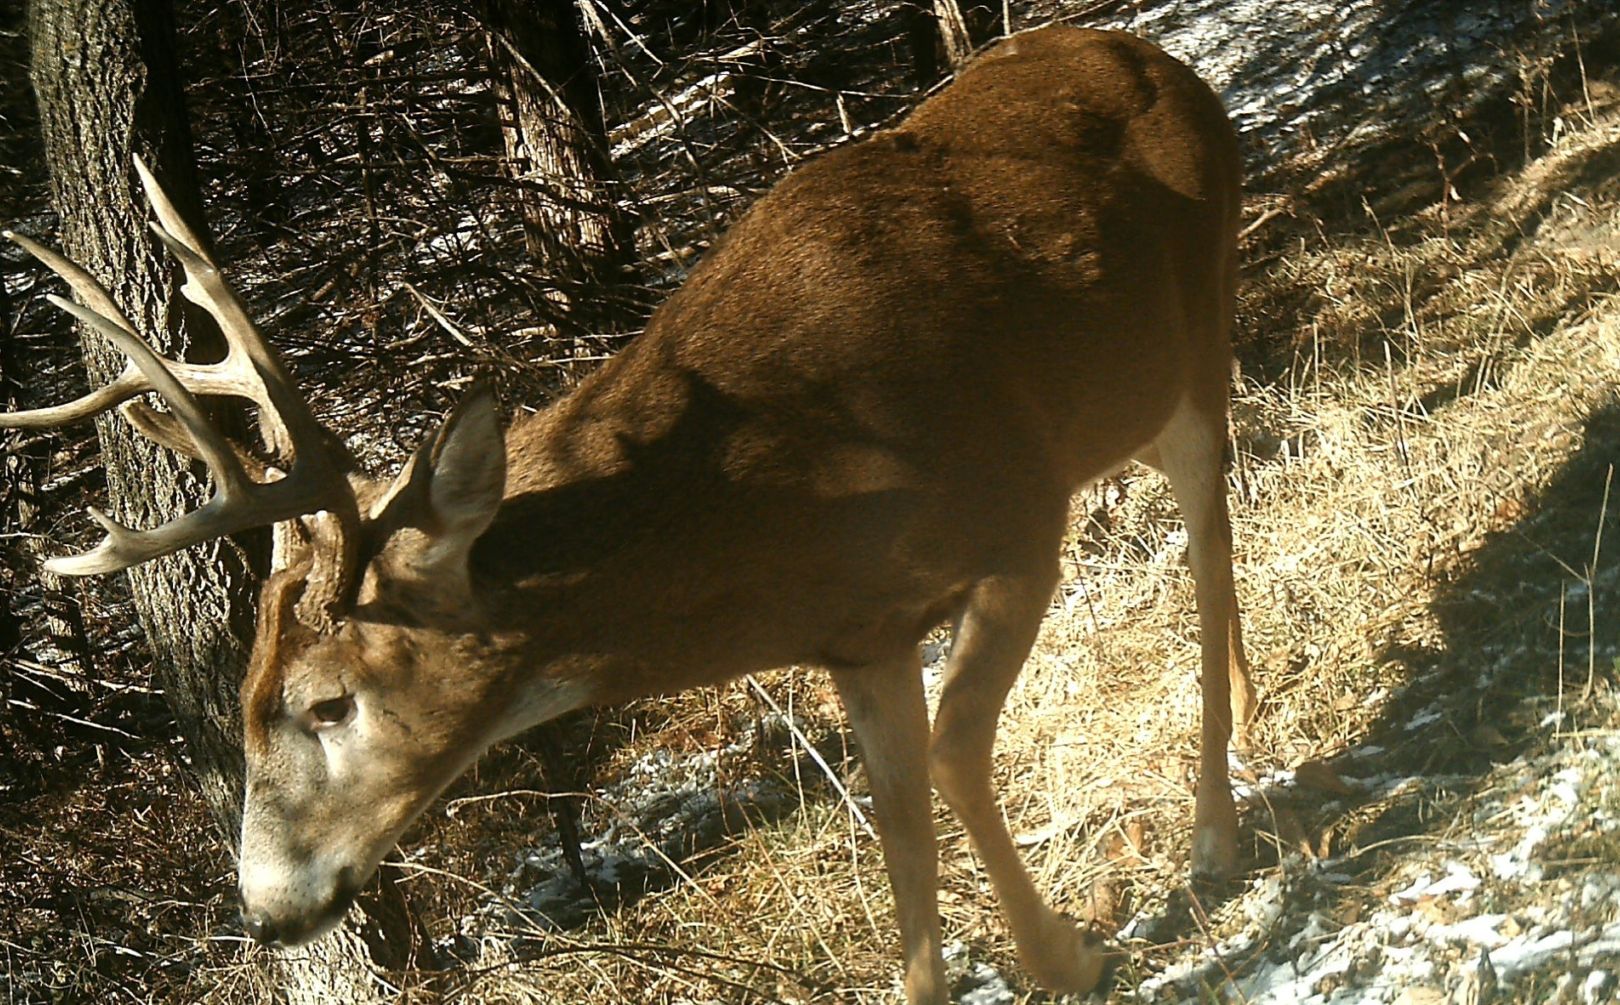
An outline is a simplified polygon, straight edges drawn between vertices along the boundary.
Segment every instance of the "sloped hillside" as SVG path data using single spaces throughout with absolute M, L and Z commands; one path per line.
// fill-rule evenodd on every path
M 1620 1001 L 1620 485 L 1620 11 L 1592 0 L 1362 0 L 1287 5 L 1205 0 L 1006 5 L 1015 28 L 1053 17 L 1133 29 L 1163 42 L 1216 83 L 1242 127 L 1250 165 L 1231 469 L 1240 597 L 1263 704 L 1232 764 L 1241 789 L 1244 874 L 1223 888 L 1186 883 L 1198 706 L 1196 629 L 1180 519 L 1160 478 L 1131 469 L 1076 498 L 1061 589 L 1005 716 L 996 765 L 1013 831 L 1045 890 L 1118 952 L 1097 1001 L 1457 1004 Z M 529 743 L 500 748 L 428 814 L 397 855 L 407 894 L 438 953 L 411 992 L 457 1002 L 897 1002 L 893 916 L 860 761 L 829 683 L 816 670 L 796 669 L 561 723 L 582 816 L 584 882 L 574 876 L 548 810 L 560 780 Z M 53 636 L 7 648 L 0 694 L 0 985 L 9 1000 L 259 1001 L 273 997 L 262 953 L 240 934 L 229 856 L 187 789 L 185 759 L 117 579 L 74 593 L 65 624 L 98 646 L 96 665 L 77 665 Z M 482 361 L 551 388 L 554 366 L 516 299 L 466 292 L 502 288 L 522 241 L 497 202 L 444 200 L 445 218 L 478 222 L 468 247 L 412 238 L 389 255 L 420 259 L 325 307 L 314 293 L 362 235 L 326 188 L 300 188 L 300 232 L 254 249 L 228 163 L 211 195 L 258 298 L 281 323 L 310 321 L 289 343 L 340 427 L 380 461 L 399 458 L 469 368 Z M 887 121 L 909 103 L 896 5 L 770 4 L 782 45 L 765 71 L 781 121 L 753 122 L 730 106 L 736 38 L 681 64 L 616 37 L 637 88 L 614 133 L 657 233 L 646 299 L 674 284 L 721 225 L 792 161 Z M 1021 975 L 983 873 L 956 822 L 941 808 L 943 911 L 958 1002 L 1050 1002 Z M 93 446 L 80 439 L 58 459 L 44 520 L 18 538 L 9 582 L 37 622 L 60 618 L 64 595 L 35 590 L 33 551 L 90 531 L 76 504 L 97 489 Z M 457 102 L 473 68 L 465 23 L 459 53 L 413 37 L 397 53 L 434 52 Z M 404 160 L 390 188 L 438 200 Z M 309 102 L 310 136 L 347 113 Z M 931 685 L 950 639 L 941 631 L 928 645 Z M 23 272 L 5 294 L 37 303 Z

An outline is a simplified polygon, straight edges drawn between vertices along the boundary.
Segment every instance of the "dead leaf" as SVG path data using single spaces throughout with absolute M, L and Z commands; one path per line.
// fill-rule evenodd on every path
M 1119 891 L 1113 881 L 1100 877 L 1092 882 L 1087 910 L 1083 913 L 1083 920 L 1107 931 L 1116 931 L 1119 926 L 1119 910 L 1121 902 Z
M 1145 824 L 1139 816 L 1128 820 L 1123 825 L 1124 835 L 1132 846 L 1133 850 L 1139 857 L 1143 857 L 1143 850 L 1145 846 Z
M 1324 761 L 1311 760 L 1300 763 L 1294 770 L 1295 779 L 1298 785 L 1339 796 L 1350 796 L 1355 791 L 1341 779 L 1335 770 Z
M 1144 831 L 1140 820 L 1132 819 L 1107 832 L 1103 838 L 1101 850 L 1104 857 L 1114 864 L 1124 867 L 1137 867 L 1147 863 L 1142 851 L 1144 844 Z
M 1276 838 L 1281 849 L 1289 849 L 1300 852 L 1308 859 L 1317 859 L 1316 850 L 1297 815 L 1286 804 L 1272 803 L 1271 814 Z

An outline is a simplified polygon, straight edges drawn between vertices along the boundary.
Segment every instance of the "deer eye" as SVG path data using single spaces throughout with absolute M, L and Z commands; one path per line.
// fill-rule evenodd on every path
M 340 697 L 320 701 L 310 705 L 309 714 L 311 724 L 316 728 L 337 725 L 347 720 L 354 710 L 355 704 L 353 695 L 344 695 Z

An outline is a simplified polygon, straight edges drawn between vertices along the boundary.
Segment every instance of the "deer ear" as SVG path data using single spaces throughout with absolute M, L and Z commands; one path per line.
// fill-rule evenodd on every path
M 506 471 L 504 439 L 494 392 L 487 383 L 479 382 L 466 394 L 433 437 L 422 445 L 393 484 L 371 508 L 371 518 L 390 526 L 416 528 L 408 562 L 426 575 L 445 571 L 464 576 L 469 551 L 493 520 L 504 494 Z
M 452 412 L 434 438 L 429 459 L 429 501 L 441 535 L 464 539 L 463 553 L 487 529 L 496 514 L 504 494 L 506 474 L 506 455 L 496 399 L 489 383 L 477 383 Z

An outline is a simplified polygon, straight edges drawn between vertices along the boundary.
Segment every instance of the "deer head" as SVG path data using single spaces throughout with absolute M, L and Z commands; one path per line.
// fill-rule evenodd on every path
M 279 534 L 275 570 L 261 592 L 257 637 L 242 691 L 247 776 L 240 856 L 244 924 L 261 941 L 301 942 L 340 920 L 351 898 L 418 813 L 491 742 L 508 731 L 505 717 L 490 710 L 507 707 L 501 677 L 467 672 L 469 668 L 502 666 L 500 645 L 469 583 L 467 555 L 500 506 L 506 469 L 502 435 L 493 394 L 481 386 L 470 393 L 387 487 L 362 486 L 359 494 L 375 496 L 360 518 L 361 560 L 349 602 L 313 619 L 301 610 L 303 596 L 333 591 L 323 580 L 346 546 L 318 529 L 331 518 L 304 519 L 312 534 Z
M 221 363 L 195 364 L 164 359 L 139 334 L 102 285 L 81 267 L 24 236 L 5 234 L 65 279 L 84 305 L 52 296 L 51 301 L 110 340 L 130 359 L 125 371 L 110 384 L 66 405 L 0 415 L 0 427 L 44 427 L 93 416 L 118 405 L 136 428 L 159 443 L 203 460 L 213 477 L 216 492 L 202 507 L 152 530 L 131 530 L 92 508 L 106 535 L 94 550 L 47 562 L 50 572 L 78 576 L 121 570 L 197 542 L 259 526 L 276 525 L 273 571 L 262 588 L 257 635 L 242 689 L 247 777 L 239 860 L 245 920 L 250 933 L 264 941 L 302 942 L 333 924 L 409 823 L 489 742 L 523 724 L 500 712 L 513 707 L 500 633 L 488 624 L 468 579 L 468 552 L 500 508 L 507 464 L 496 399 L 487 385 L 477 384 L 391 483 L 361 475 L 339 440 L 317 421 L 273 350 L 146 166 L 135 165 L 157 219 L 151 226 L 185 272 L 184 295 L 213 314 L 229 346 Z M 268 446 L 292 461 L 285 474 L 228 440 L 209 423 L 196 396 L 232 394 L 255 403 Z M 153 390 L 171 409 L 163 414 L 130 399 Z

